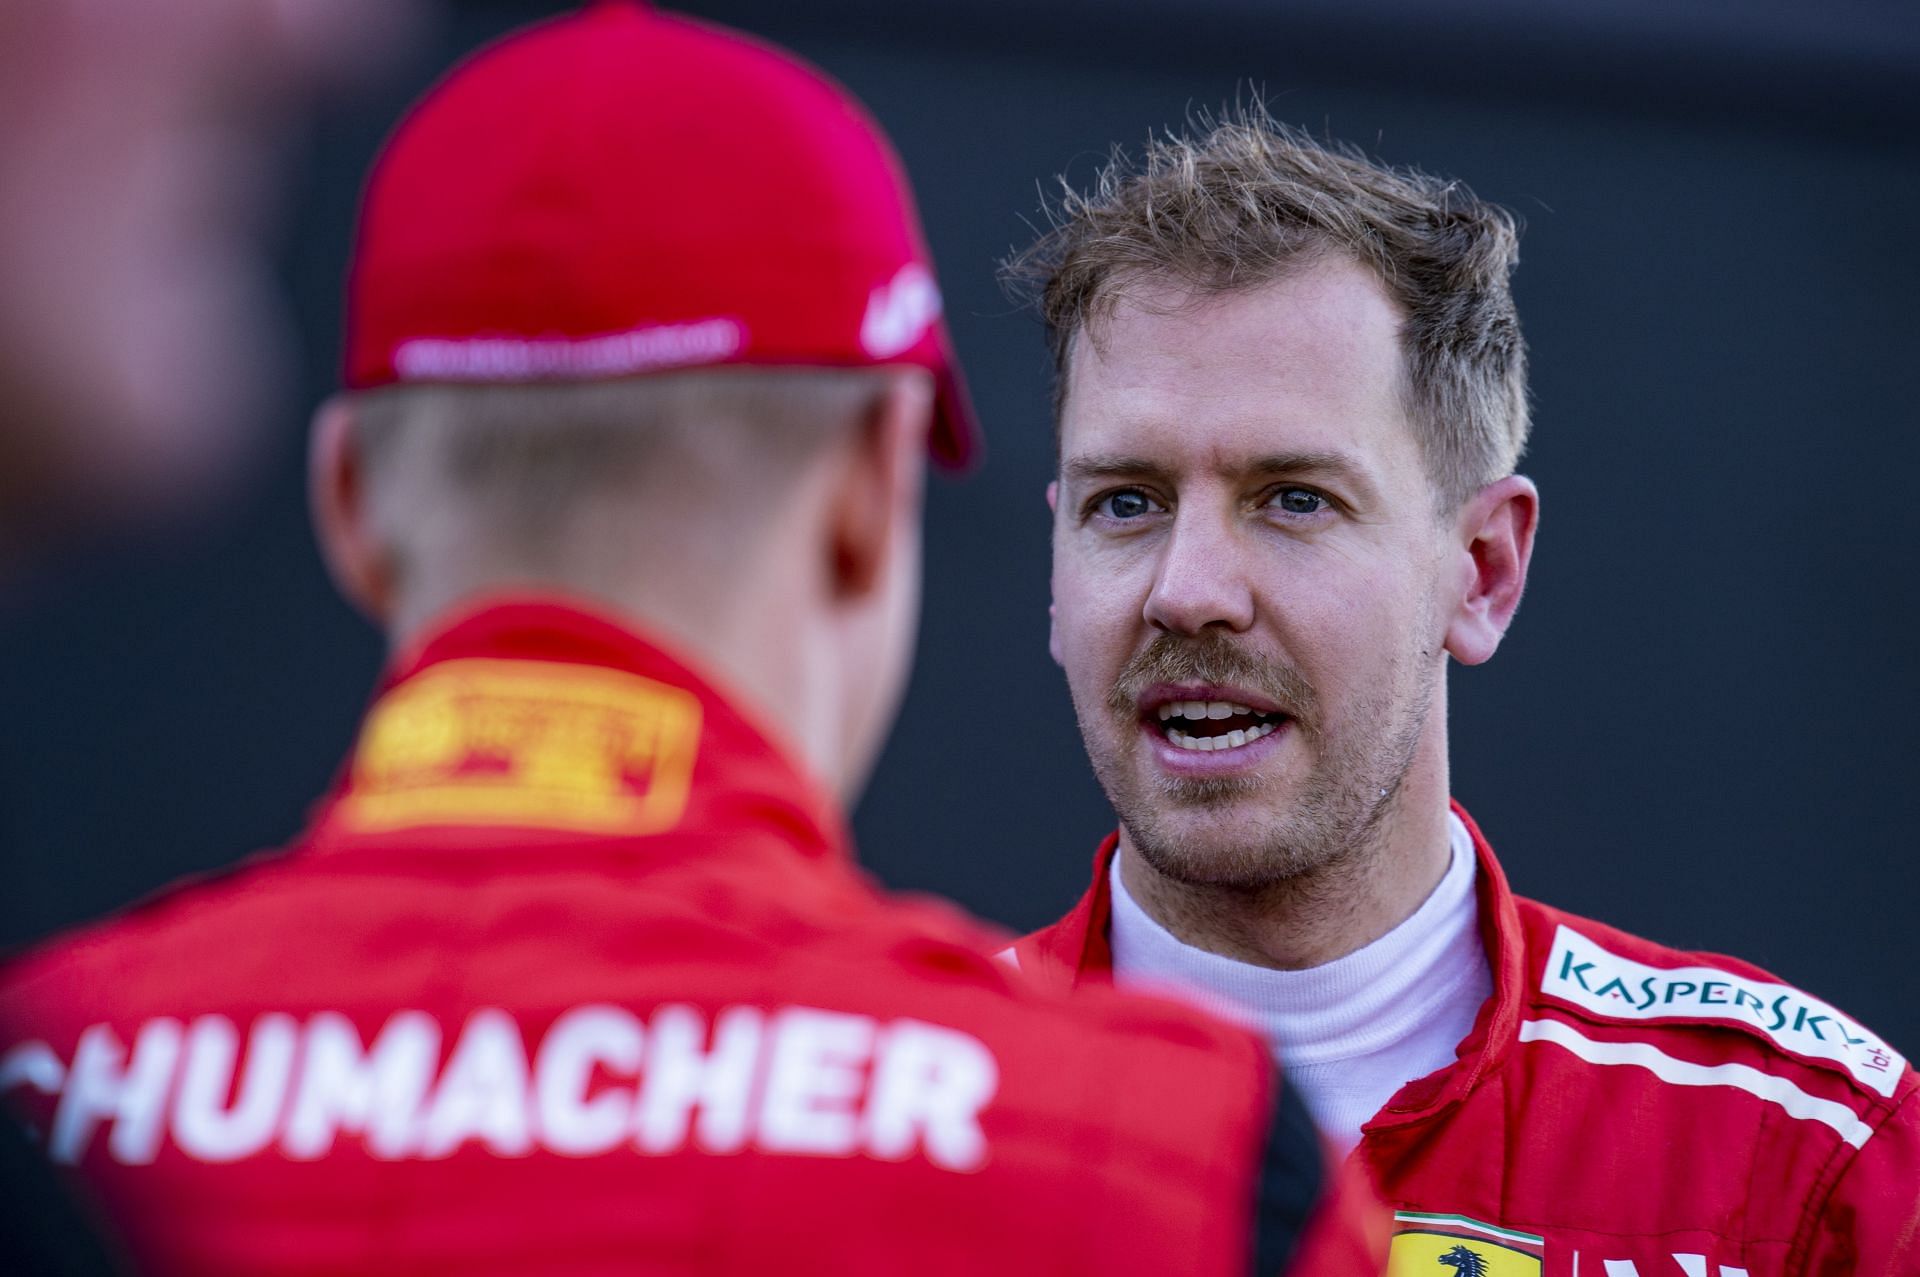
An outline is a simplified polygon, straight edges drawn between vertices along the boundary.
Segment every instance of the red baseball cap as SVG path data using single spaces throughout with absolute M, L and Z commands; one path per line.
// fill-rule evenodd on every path
M 598 379 L 724 364 L 848 367 L 904 365 L 930 369 L 939 389 L 930 449 L 938 462 L 960 468 L 978 454 L 979 433 L 950 343 L 929 256 L 901 165 L 878 127 L 842 88 L 786 53 L 723 28 L 655 11 L 637 0 L 601 0 L 577 12 L 512 34 L 461 63 L 408 114 L 388 141 L 369 176 L 348 287 L 345 384 L 357 390 L 404 382 L 512 382 Z

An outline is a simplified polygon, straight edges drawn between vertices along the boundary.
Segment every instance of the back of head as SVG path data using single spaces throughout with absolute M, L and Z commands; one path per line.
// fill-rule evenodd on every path
M 1047 329 L 1056 367 L 1056 400 L 1065 393 L 1071 350 L 1082 334 L 1097 342 L 1102 321 L 1155 283 L 1173 281 L 1198 298 L 1252 289 L 1332 253 L 1346 255 L 1374 272 L 1402 313 L 1406 403 L 1441 506 L 1450 508 L 1482 485 L 1511 473 L 1525 445 L 1529 425 L 1525 349 L 1508 281 L 1518 258 L 1518 229 L 1510 212 L 1475 197 L 1463 184 L 1381 164 L 1353 149 L 1323 142 L 1275 120 L 1258 104 L 1150 142 L 1137 165 L 1118 152 L 1084 194 L 1070 189 L 1053 213 L 1053 229 L 1006 268 L 1011 283 L 1030 289 Z
M 949 347 L 926 249 L 898 163 L 878 129 L 839 87 L 785 54 L 729 31 L 654 11 L 637 0 L 606 0 L 508 37 L 462 63 L 415 107 L 391 136 L 369 177 L 349 283 L 345 383 L 351 392 L 399 386 L 516 387 L 597 383 L 701 368 L 924 368 L 937 382 L 938 404 L 931 443 L 936 458 L 958 464 L 970 455 L 974 432 Z
M 582 382 L 397 386 L 367 393 L 354 403 L 354 427 L 366 474 L 366 526 L 386 547 L 393 576 L 417 596 L 407 607 L 416 613 L 461 594 L 510 580 L 607 596 L 639 577 L 658 595 L 672 588 L 665 576 L 705 575 L 740 566 L 796 497 L 801 475 L 885 396 L 888 374 L 875 369 L 694 369 L 671 375 Z M 395 617 L 400 630 L 416 628 L 415 617 Z
M 828 532 L 835 505 L 862 501 L 901 514 L 898 541 L 917 536 L 918 472 L 871 462 L 888 421 L 948 465 L 966 463 L 976 435 L 944 325 L 931 264 L 899 163 L 876 126 L 840 87 L 783 53 L 724 29 L 655 11 L 638 0 L 598 0 L 578 12 L 515 33 L 457 66 L 396 128 L 369 175 L 348 288 L 345 395 L 320 416 L 315 487 L 324 544 L 344 586 L 399 638 L 473 593 L 531 585 L 591 596 L 711 649 L 730 643 L 729 626 L 807 604 L 795 591 L 818 559 L 805 543 Z M 837 631 L 901 653 L 863 656 L 902 667 L 918 566 L 882 576 L 883 590 L 842 594 L 895 619 Z M 769 686 L 794 674 L 747 670 L 735 681 Z M 848 484 L 879 474 L 862 496 Z

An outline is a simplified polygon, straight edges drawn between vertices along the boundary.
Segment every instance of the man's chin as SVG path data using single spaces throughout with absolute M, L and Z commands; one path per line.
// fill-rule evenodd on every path
M 1231 777 L 1162 777 L 1158 786 L 1165 807 L 1177 818 L 1205 818 L 1224 809 L 1241 804 L 1255 797 L 1262 786 L 1254 777 L 1235 776 Z
M 1256 889 L 1287 881 L 1315 867 L 1318 858 L 1286 836 L 1286 821 L 1247 807 L 1245 789 L 1235 793 L 1210 794 L 1207 801 L 1161 807 L 1121 818 L 1127 840 L 1147 865 L 1163 878 L 1193 886 Z M 1233 783 L 1206 781 L 1199 784 Z

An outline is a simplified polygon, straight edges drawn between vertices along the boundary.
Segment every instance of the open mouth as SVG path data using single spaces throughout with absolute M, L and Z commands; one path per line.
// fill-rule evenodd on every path
M 1218 700 L 1170 700 L 1153 707 L 1149 721 L 1169 743 L 1180 749 L 1201 752 L 1209 752 L 1242 747 L 1273 733 L 1287 721 L 1288 716 L 1278 711 L 1260 710 L 1238 702 Z

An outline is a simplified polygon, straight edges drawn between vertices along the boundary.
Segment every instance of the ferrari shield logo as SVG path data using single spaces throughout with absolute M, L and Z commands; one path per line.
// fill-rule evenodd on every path
M 1543 1269 L 1544 1238 L 1456 1215 L 1397 1211 L 1394 1217 L 1395 1232 L 1390 1249 L 1387 1277 L 1539 1277 Z

